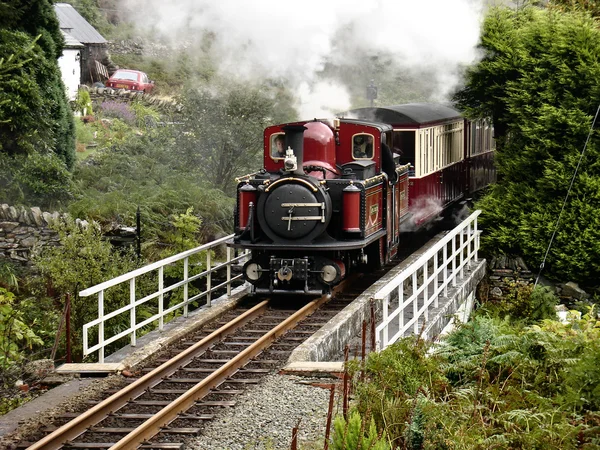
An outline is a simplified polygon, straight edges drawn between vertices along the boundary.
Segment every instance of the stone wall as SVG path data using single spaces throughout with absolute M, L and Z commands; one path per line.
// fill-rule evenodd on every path
M 535 282 L 536 275 L 529 269 L 521 257 L 509 257 L 500 255 L 492 258 L 488 267 L 489 298 L 496 301 L 500 300 L 516 285 L 518 286 L 533 285 Z M 562 303 L 571 306 L 576 302 L 589 299 L 590 295 L 573 282 L 559 283 L 552 283 L 541 277 L 539 285 L 551 287 L 559 298 Z
M 58 234 L 49 227 L 58 221 L 64 220 L 65 215 L 61 215 L 57 212 L 51 213 L 42 211 L 37 207 L 28 208 L 10 206 L 3 203 L 0 207 L 0 258 L 22 265 L 29 265 L 32 251 L 36 247 L 47 245 L 59 245 Z M 77 220 L 80 223 L 86 222 Z

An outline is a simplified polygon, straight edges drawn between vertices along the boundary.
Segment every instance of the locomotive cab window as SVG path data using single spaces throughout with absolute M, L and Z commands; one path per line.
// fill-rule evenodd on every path
M 373 135 L 367 134 L 358 134 L 353 136 L 353 155 L 354 159 L 373 159 L 373 141 L 374 143 Z
M 279 133 L 277 134 L 273 134 L 270 138 L 270 153 L 272 158 L 277 159 L 285 157 L 285 137 L 284 133 Z

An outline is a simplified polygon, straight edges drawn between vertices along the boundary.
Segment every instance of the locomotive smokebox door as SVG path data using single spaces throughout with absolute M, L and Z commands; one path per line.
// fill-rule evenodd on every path
M 305 237 L 314 230 L 318 223 L 325 222 L 324 209 L 324 204 L 317 201 L 317 198 L 312 191 L 303 185 L 290 183 L 278 187 L 272 191 L 265 203 L 265 218 L 271 230 L 280 237 L 287 239 L 299 239 Z

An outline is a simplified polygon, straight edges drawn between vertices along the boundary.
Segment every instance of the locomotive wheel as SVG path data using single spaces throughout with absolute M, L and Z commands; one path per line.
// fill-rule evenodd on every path
M 366 247 L 365 251 L 367 258 L 367 266 L 369 271 L 378 270 L 382 268 L 385 263 L 384 242 L 385 236 L 370 244 Z

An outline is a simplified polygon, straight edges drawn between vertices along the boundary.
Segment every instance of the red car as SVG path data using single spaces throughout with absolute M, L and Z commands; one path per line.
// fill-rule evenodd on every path
M 138 91 L 146 93 L 150 93 L 154 86 L 154 82 L 149 79 L 146 73 L 137 70 L 119 69 L 106 81 L 105 86 L 118 89 L 125 89 L 134 91 Z

